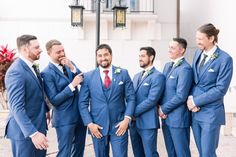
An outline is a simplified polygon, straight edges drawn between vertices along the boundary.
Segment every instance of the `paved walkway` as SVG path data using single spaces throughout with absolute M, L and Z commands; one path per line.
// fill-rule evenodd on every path
M 219 147 L 217 151 L 218 157 L 236 157 L 236 148 L 235 150 L 236 142 L 236 137 L 230 136 L 225 136 L 221 135 L 220 140 Z M 4 120 L 3 116 L 0 115 L 0 157 L 12 157 L 11 152 L 11 148 L 10 143 L 8 139 L 3 138 L 4 126 Z M 55 157 L 57 152 L 57 146 L 55 130 L 54 128 L 50 128 L 48 133 L 49 143 L 49 148 L 47 153 L 47 157 Z M 159 130 L 158 137 L 158 151 L 161 157 L 167 157 L 167 156 L 164 144 L 163 137 L 161 130 Z M 86 140 L 85 157 L 92 157 L 96 156 L 94 154 L 92 142 L 90 136 L 88 135 Z M 198 157 L 198 153 L 193 139 L 191 136 L 191 145 L 190 145 L 192 157 Z M 131 145 L 129 140 L 128 157 L 133 157 L 133 155 Z

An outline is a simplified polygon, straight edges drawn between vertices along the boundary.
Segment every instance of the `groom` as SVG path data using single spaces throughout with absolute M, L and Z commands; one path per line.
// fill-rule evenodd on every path
M 96 157 L 109 157 L 109 146 L 111 142 L 113 157 L 127 157 L 128 137 L 128 131 L 127 133 L 128 125 L 130 120 L 133 115 L 135 106 L 135 99 L 133 85 L 127 70 L 116 67 L 111 64 L 112 60 L 112 51 L 109 45 L 105 44 L 97 46 L 96 52 L 96 56 L 99 67 L 89 72 L 84 75 L 84 81 L 80 91 L 79 108 L 84 124 L 87 125 L 92 136 Z

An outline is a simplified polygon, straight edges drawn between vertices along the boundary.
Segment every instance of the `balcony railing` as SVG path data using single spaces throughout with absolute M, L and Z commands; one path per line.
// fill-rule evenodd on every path
M 128 10 L 127 11 L 131 13 L 134 12 L 145 12 L 154 13 L 154 0 L 121 0 L 121 5 L 123 6 L 127 6 L 128 8 Z M 118 7 L 119 3 L 118 0 L 101 0 L 102 3 L 101 4 L 102 10 L 100 11 L 104 12 L 108 12 L 112 11 L 112 9 L 116 4 Z M 96 7 L 96 0 L 80 0 L 80 5 L 83 5 L 85 7 L 85 11 L 90 11 L 94 12 Z

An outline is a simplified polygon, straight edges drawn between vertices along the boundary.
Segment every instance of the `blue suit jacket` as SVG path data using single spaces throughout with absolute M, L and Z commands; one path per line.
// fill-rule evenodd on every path
M 134 112 L 135 104 L 135 99 L 133 85 L 127 70 L 121 69 L 120 73 L 116 73 L 116 67 L 112 66 L 113 69 L 112 80 L 110 87 L 110 96 L 106 97 L 103 90 L 103 84 L 101 80 L 99 68 L 89 72 L 84 75 L 84 81 L 81 87 L 80 92 L 79 108 L 80 110 L 81 116 L 85 125 L 86 125 L 92 122 L 97 124 L 103 127 L 101 131 L 103 135 L 115 134 L 116 130 L 115 126 L 121 121 L 123 120 L 125 115 L 132 117 Z M 89 109 L 90 106 L 90 111 Z
M 8 70 L 6 74 L 5 80 L 8 97 L 10 108 L 10 113 L 7 122 L 6 133 L 5 131 L 7 137 L 14 140 L 24 140 L 37 131 L 46 134 L 46 118 L 45 114 L 48 110 L 45 102 L 43 88 L 40 84 L 38 79 L 32 71 L 25 62 L 18 58 L 11 66 Z
M 54 64 L 50 63 L 49 63 L 47 67 L 42 71 L 42 75 L 44 82 L 44 88 L 49 100 L 53 106 L 52 123 L 53 126 L 55 127 L 72 124 L 79 122 L 82 124 L 82 122 L 78 109 L 78 102 L 79 96 L 78 89 L 72 92 L 70 88 L 68 86 L 72 81 L 75 75 L 71 71 L 67 66 L 66 69 L 69 77 L 66 77 Z M 81 73 L 82 72 L 78 69 L 77 68 L 77 73 Z
M 186 102 L 193 82 L 193 74 L 191 66 L 187 63 L 185 59 L 182 59 L 182 63 L 172 68 L 172 70 L 167 74 L 168 70 L 170 66 L 170 63 L 167 63 L 164 68 L 163 73 L 166 77 L 165 91 L 164 91 L 161 102 L 160 101 L 161 108 L 163 113 L 167 115 L 167 119 L 163 120 L 168 126 L 173 127 L 177 127 L 181 128 L 190 126 L 190 121 L 191 119 L 189 110 L 188 110 Z
M 157 103 L 159 100 L 161 96 L 164 89 L 165 79 L 164 75 L 158 71 L 154 68 L 152 68 L 147 76 L 140 81 L 140 80 L 142 76 L 142 72 L 139 73 L 135 75 L 133 80 L 136 98 L 136 106 L 135 110 L 136 124 L 137 128 L 144 129 L 149 129 L 160 128 L 159 119 L 157 111 Z
M 203 68 L 199 74 L 198 71 L 198 64 L 202 51 L 203 50 L 197 50 L 194 57 L 193 62 L 194 82 L 191 93 L 193 97 L 195 104 L 202 109 L 198 112 L 193 114 L 193 119 L 204 122 L 208 123 L 219 124 L 225 124 L 225 114 L 223 98 L 226 93 L 230 83 L 232 77 L 233 69 L 233 62 L 231 57 L 227 53 L 223 51 L 218 47 L 215 52 L 213 57 L 207 62 L 205 64 Z

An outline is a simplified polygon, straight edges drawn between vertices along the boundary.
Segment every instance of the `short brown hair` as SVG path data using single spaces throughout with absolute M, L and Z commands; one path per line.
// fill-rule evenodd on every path
M 55 39 L 51 40 L 46 43 L 46 50 L 48 51 L 55 45 L 61 45 L 63 44 L 59 41 Z
M 29 44 L 31 40 L 37 40 L 37 37 L 33 35 L 21 35 L 23 36 L 19 36 L 16 40 L 17 44 L 17 48 L 19 49 L 24 45 L 28 45 Z
M 110 54 L 112 55 L 112 51 L 111 47 L 107 44 L 100 44 L 96 49 L 96 54 L 98 50 L 103 49 L 107 49 Z

